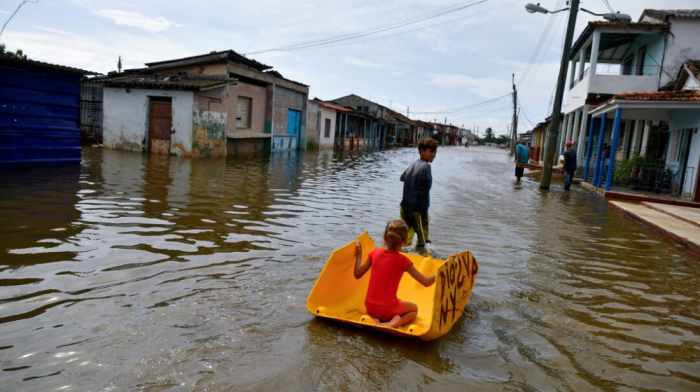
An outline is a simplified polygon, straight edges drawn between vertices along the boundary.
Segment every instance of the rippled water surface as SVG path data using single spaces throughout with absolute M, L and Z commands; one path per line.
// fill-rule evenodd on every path
M 313 318 L 305 309 L 305 300 L 332 249 L 345 245 L 365 230 L 378 240 L 387 220 L 397 218 L 401 192 L 400 174 L 418 155 L 414 148 L 364 153 L 308 152 L 197 161 L 86 148 L 81 167 L 1 172 L 0 180 L 0 389 L 9 391 L 234 390 L 297 391 L 324 390 L 665 391 L 700 391 L 700 258 L 607 207 L 605 201 L 578 187 L 565 194 L 557 182 L 549 192 L 541 192 L 533 179 L 514 185 L 512 164 L 502 149 L 441 147 L 433 166 L 431 229 L 433 252 L 440 256 L 469 249 L 482 265 L 463 318 L 445 338 L 430 342 L 399 338 Z

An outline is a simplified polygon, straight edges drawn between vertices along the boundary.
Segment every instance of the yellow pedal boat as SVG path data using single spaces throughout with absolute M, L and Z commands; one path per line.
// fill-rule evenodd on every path
M 333 251 L 307 299 L 307 309 L 313 315 L 361 326 L 366 326 L 397 335 L 419 338 L 428 341 L 444 336 L 461 316 L 470 296 L 478 270 L 478 263 L 470 251 L 464 251 L 445 261 L 413 254 L 405 254 L 422 274 L 427 275 L 436 274 L 436 283 L 426 288 L 405 273 L 399 285 L 397 296 L 402 299 L 418 305 L 418 315 L 412 323 L 398 328 L 392 328 L 379 325 L 366 313 L 364 302 L 372 269 L 359 280 L 355 279 L 353 272 L 355 260 L 355 241 L 345 246 Z M 358 239 L 363 249 L 362 262 L 364 263 L 369 253 L 375 249 L 375 243 L 367 233 L 363 233 Z

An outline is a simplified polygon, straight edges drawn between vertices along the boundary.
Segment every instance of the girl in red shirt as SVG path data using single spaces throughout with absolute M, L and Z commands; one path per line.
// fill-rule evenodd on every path
M 384 248 L 380 248 L 370 252 L 365 263 L 361 266 L 362 248 L 360 244 L 356 244 L 356 261 L 354 269 L 354 277 L 359 280 L 368 270 L 372 268 L 365 304 L 367 312 L 373 319 L 381 325 L 396 328 L 408 323 L 416 318 L 418 309 L 416 304 L 398 299 L 396 295 L 398 287 L 404 272 L 408 272 L 413 278 L 426 287 L 431 286 L 435 281 L 435 274 L 426 277 L 419 272 L 407 257 L 398 252 L 407 243 L 408 227 L 404 221 L 394 220 L 387 224 L 384 235 Z

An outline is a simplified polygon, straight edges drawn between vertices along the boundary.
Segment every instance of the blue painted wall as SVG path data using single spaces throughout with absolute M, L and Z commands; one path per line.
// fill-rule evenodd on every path
M 69 164 L 79 164 L 81 157 L 79 116 L 81 73 L 43 67 L 32 62 L 21 63 L 0 61 L 0 168 L 34 166 L 51 166 Z
M 664 35 L 660 34 L 640 34 L 630 46 L 623 57 L 623 61 L 629 57 L 630 55 L 633 56 L 633 69 L 635 73 L 639 62 L 638 56 L 640 48 L 646 46 L 646 50 L 645 54 L 644 63 L 643 75 L 658 75 L 660 72 L 663 59 L 664 43 L 665 45 Z

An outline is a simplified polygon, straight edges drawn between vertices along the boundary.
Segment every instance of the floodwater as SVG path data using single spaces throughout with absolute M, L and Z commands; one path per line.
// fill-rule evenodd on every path
M 418 156 L 415 148 L 363 153 L 311 152 L 194 160 L 151 156 L 85 147 L 81 167 L 1 172 L 0 184 L 0 390 L 47 391 L 195 391 L 307 391 L 406 390 L 431 391 L 700 391 L 700 258 L 607 207 L 604 200 L 579 187 L 565 193 L 558 182 L 546 193 L 530 178 L 515 186 L 512 165 L 504 151 L 490 148 L 441 147 L 433 166 L 431 217 L 432 251 L 439 256 L 470 249 L 480 263 L 479 275 L 463 317 L 446 337 L 430 342 L 401 338 L 313 318 L 305 309 L 305 300 L 331 251 L 350 242 L 365 230 L 378 241 L 387 220 L 397 218 L 401 192 L 400 173 Z

